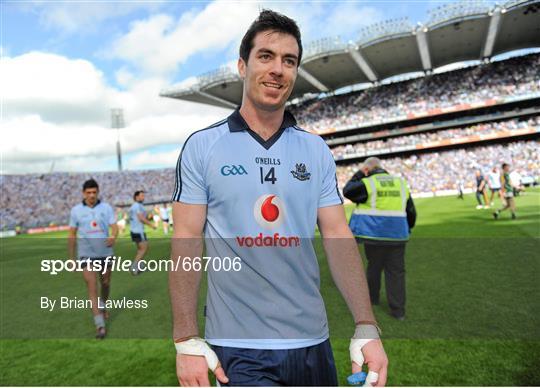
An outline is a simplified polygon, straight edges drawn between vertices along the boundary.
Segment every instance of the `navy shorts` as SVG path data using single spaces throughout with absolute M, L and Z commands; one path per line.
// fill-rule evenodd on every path
M 147 241 L 147 238 L 145 233 L 135 233 L 131 232 L 131 238 L 133 242 L 137 243 L 145 241 Z
M 280 350 L 265 350 L 212 346 L 229 380 L 228 384 L 219 384 L 223 386 L 338 386 L 336 369 L 330 341 L 326 340 L 320 344 L 304 348 Z

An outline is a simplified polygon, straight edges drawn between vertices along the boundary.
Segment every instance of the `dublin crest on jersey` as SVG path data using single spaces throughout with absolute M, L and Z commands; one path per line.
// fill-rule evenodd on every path
M 295 167 L 297 169 L 295 170 L 291 170 L 293 177 L 301 181 L 305 181 L 310 179 L 311 173 L 307 172 L 306 165 L 303 163 L 296 163 Z

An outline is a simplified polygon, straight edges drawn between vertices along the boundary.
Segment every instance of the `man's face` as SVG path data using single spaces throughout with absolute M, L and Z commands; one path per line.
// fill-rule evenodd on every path
M 136 201 L 139 202 L 144 202 L 145 197 L 145 193 L 143 191 L 142 193 L 138 193 L 140 194 L 136 197 Z
M 508 165 L 504 167 L 503 171 L 506 173 L 508 173 L 510 169 L 510 165 L 509 167 Z
M 88 188 L 84 190 L 83 191 L 83 198 L 86 204 L 90 206 L 94 206 L 97 201 L 97 198 L 99 191 L 97 188 Z
M 297 76 L 299 47 L 295 38 L 291 35 L 270 30 L 260 32 L 255 36 L 247 65 L 241 57 L 238 62 L 238 68 L 240 75 L 244 80 L 244 96 L 258 109 L 269 111 L 274 111 L 283 107 L 291 93 Z

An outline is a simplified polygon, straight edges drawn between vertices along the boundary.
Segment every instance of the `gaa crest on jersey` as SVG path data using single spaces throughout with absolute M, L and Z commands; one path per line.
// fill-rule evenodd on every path
M 302 163 L 296 163 L 295 168 L 297 169 L 295 170 L 291 170 L 291 175 L 292 173 L 293 177 L 301 181 L 305 181 L 310 179 L 311 173 L 307 172 L 306 164 Z

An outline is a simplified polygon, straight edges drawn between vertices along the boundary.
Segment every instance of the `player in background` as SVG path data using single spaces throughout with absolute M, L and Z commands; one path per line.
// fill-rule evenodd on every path
M 172 227 L 173 227 L 173 222 L 174 224 L 173 217 L 173 209 L 172 207 L 168 207 L 167 210 L 169 222 L 169 226 Z
M 478 203 L 475 209 L 482 209 L 482 208 L 486 209 L 490 208 L 486 191 L 487 183 L 481 171 L 477 170 L 475 173 L 476 181 L 476 199 Z M 482 205 L 482 197 L 484 201 L 484 205 Z
M 493 218 L 498 219 L 501 212 L 510 209 L 512 219 L 516 219 L 516 215 L 515 213 L 516 209 L 514 195 L 514 188 L 511 183 L 510 174 L 510 165 L 506 163 L 502 163 L 502 167 L 501 188 L 502 194 L 505 200 L 505 204 L 503 208 L 496 210 L 493 214 Z
M 490 201 L 491 206 L 495 205 L 494 204 L 494 198 L 496 193 L 500 198 L 502 203 L 503 202 L 504 204 L 504 197 L 502 196 L 501 185 L 501 176 L 496 167 L 493 167 L 492 171 L 488 174 L 488 184 L 491 192 Z
M 144 231 L 144 226 L 145 224 L 156 230 L 155 226 L 151 221 L 147 219 L 147 213 L 143 205 L 145 197 L 145 192 L 141 190 L 135 192 L 133 197 L 135 202 L 131 206 L 129 211 L 130 221 L 130 229 L 132 242 L 135 242 L 137 249 L 135 258 L 131 267 L 131 273 L 136 276 L 145 270 L 145 265 L 143 260 L 142 260 L 148 249 L 148 244 L 147 237 Z
M 168 203 L 164 203 L 160 206 L 159 211 L 160 217 L 162 222 L 163 232 L 167 236 L 169 232 L 169 212 L 167 204 Z
M 154 229 L 157 229 L 159 225 L 160 219 L 160 211 L 158 205 L 155 205 L 153 208 L 151 216 L 154 223 Z
M 123 235 L 125 230 L 126 230 L 126 221 L 127 217 L 125 212 L 124 212 L 122 208 L 118 207 L 116 209 L 116 214 L 117 224 L 119 232 L 119 235 Z
M 319 136 L 301 130 L 290 112 L 285 111 L 285 104 L 294 87 L 302 54 L 300 31 L 293 19 L 269 10 L 263 10 L 242 39 L 238 69 L 243 85 L 242 105 L 226 119 L 193 134 L 185 142 L 178 161 L 175 191 L 173 195 L 174 231 L 171 254 L 172 259 L 202 256 L 204 233 L 208 257 L 240 257 L 243 265 L 237 272 L 209 269 L 205 340 L 199 337 L 197 318 L 197 301 L 202 272 L 195 269 L 171 271 L 169 279 L 178 380 L 184 386 L 209 386 L 208 367 L 214 372 L 219 383 L 248 386 L 291 385 L 337 386 L 337 373 L 329 340 L 328 323 L 319 284 L 319 269 L 312 241 L 318 224 L 331 273 L 352 314 L 356 327 L 349 347 L 354 374 L 360 371 L 364 362 L 369 368 L 367 380 L 379 386 L 385 385 L 388 362 L 371 307 L 367 285 L 356 242 L 348 226 L 341 196 L 337 188 L 336 166 L 328 146 Z M 257 239 L 266 246 L 260 248 L 253 245 Z
M 464 200 L 464 187 L 463 180 L 460 178 L 459 178 L 456 183 L 458 194 L 458 199 Z
M 520 195 L 520 193 L 524 191 L 524 187 L 522 183 L 522 176 L 517 170 L 513 170 L 515 171 L 510 172 L 510 182 L 513 188 L 514 197 L 516 197 Z
M 69 259 L 83 261 L 83 277 L 87 286 L 88 296 L 92 303 L 93 320 L 96 327 L 96 339 L 103 339 L 106 335 L 106 329 L 105 320 L 108 314 L 103 306 L 98 305 L 97 279 L 99 276 L 101 288 L 101 299 L 104 303 L 109 298 L 111 275 L 111 271 L 105 270 L 105 265 L 113 265 L 105 259 L 113 254 L 113 248 L 118 234 L 118 230 L 113 209 L 110 205 L 99 200 L 99 186 L 95 180 L 91 179 L 84 182 L 82 191 L 83 201 L 71 209 L 68 237 L 68 249 Z M 91 269 L 100 261 L 101 268 Z M 109 227 L 112 232 L 109 234 Z

